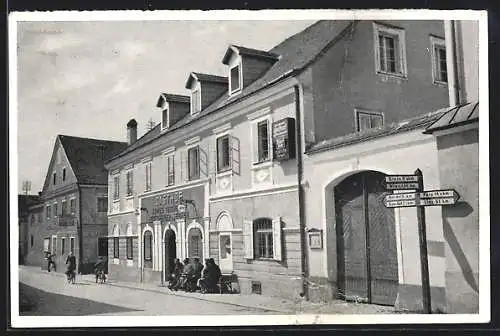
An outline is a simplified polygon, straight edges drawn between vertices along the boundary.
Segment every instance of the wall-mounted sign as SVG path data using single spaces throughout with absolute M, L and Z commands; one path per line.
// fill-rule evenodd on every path
M 274 158 L 279 161 L 283 161 L 295 158 L 296 145 L 295 136 L 295 118 L 284 118 L 273 123 L 273 146 Z
M 322 230 L 316 229 L 311 229 L 307 231 L 308 237 L 309 247 L 312 249 L 322 249 L 323 247 L 323 237 Z
M 177 219 L 192 218 L 202 217 L 204 212 L 204 186 L 199 186 L 193 188 L 185 189 L 178 191 L 169 192 L 143 198 L 140 206 L 148 210 L 146 212 L 150 221 L 158 220 L 165 221 L 173 221 Z M 189 205 L 185 203 L 188 201 Z

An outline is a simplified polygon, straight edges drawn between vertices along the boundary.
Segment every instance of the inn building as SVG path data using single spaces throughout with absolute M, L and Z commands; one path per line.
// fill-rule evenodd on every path
M 357 248 L 361 254 L 364 241 L 355 239 L 360 232 L 352 232 L 352 239 L 342 245 L 329 233 L 341 226 L 338 221 L 355 221 L 371 208 L 358 200 L 374 198 L 379 237 L 375 251 L 380 261 L 371 268 L 384 275 L 372 292 L 373 302 L 396 305 L 399 269 L 397 263 L 394 215 L 380 207 L 380 177 L 401 166 L 404 157 L 374 159 L 380 164 L 392 165 L 393 169 L 360 168 L 359 153 L 373 154 L 394 143 L 378 139 L 378 131 L 397 135 L 405 129 L 414 130 L 435 120 L 436 115 L 427 112 L 448 106 L 444 29 L 442 21 L 320 21 L 266 51 L 231 44 L 220 59 L 227 69 L 225 76 L 190 72 L 185 83 L 186 95 L 161 93 L 156 104 L 162 122 L 137 140 L 137 123 L 133 118 L 127 125 L 128 147 L 107 162 L 109 209 L 108 216 L 109 276 L 116 279 L 162 283 L 171 271 L 174 258 L 214 258 L 225 274 L 232 274 L 235 289 L 242 293 L 251 293 L 295 299 L 305 296 L 312 300 L 330 300 L 345 292 L 337 280 L 338 257 L 347 255 L 346 249 Z M 366 276 L 353 274 L 350 269 L 366 269 L 366 260 L 351 258 L 353 263 L 344 263 L 344 275 L 351 274 L 354 288 L 365 288 Z M 334 198 L 332 191 L 349 172 L 368 171 L 339 186 L 342 198 Z M 362 143 L 348 149 L 332 150 L 332 140 L 344 144 Z M 428 183 L 437 184 L 437 176 L 430 174 Z M 407 147 L 405 135 L 395 142 Z M 421 146 L 423 141 L 416 138 L 411 140 Z M 325 170 L 316 174 L 316 165 Z M 381 253 L 391 251 L 385 260 Z M 411 230 L 415 242 L 418 234 Z M 426 165 L 434 165 L 432 158 Z

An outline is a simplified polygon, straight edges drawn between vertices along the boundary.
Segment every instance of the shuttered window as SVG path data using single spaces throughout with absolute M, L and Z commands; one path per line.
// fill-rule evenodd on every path
M 269 125 L 268 120 L 263 120 L 257 124 L 257 150 L 258 148 L 257 158 L 258 162 L 262 162 L 266 161 L 270 159 L 269 146 L 270 141 L 269 140 L 269 134 L 268 129 Z
M 282 237 L 281 230 L 281 219 L 279 218 L 272 219 L 268 218 L 259 218 L 253 221 L 244 220 L 244 228 L 245 258 L 248 259 L 273 259 L 278 261 L 282 261 L 282 245 L 281 241 Z
M 129 171 L 126 173 L 127 183 L 127 196 L 132 196 L 133 194 L 133 171 Z
M 218 138 L 217 139 L 217 172 L 222 172 L 228 170 L 230 167 L 230 147 L 229 143 L 230 139 L 229 135 L 225 135 Z
M 241 89 L 240 76 L 240 66 L 238 65 L 230 69 L 230 75 L 231 89 L 231 93 L 235 92 Z
M 197 145 L 196 147 L 190 148 L 188 151 L 188 179 L 191 180 L 197 179 L 200 177 L 199 154 L 199 148 Z
M 126 251 L 127 259 L 132 260 L 133 258 L 133 237 L 127 237 L 126 240 Z
M 151 173 L 152 175 L 152 169 L 151 171 L 152 166 L 151 162 L 145 164 L 145 179 L 146 177 L 145 186 L 145 191 L 150 191 L 152 187 L 152 178 Z
M 119 258 L 119 237 L 114 237 L 113 240 L 113 254 L 114 258 Z
M 152 261 L 152 235 L 151 231 L 146 231 L 144 234 L 144 260 L 147 261 Z
M 171 155 L 167 157 L 167 186 L 169 186 L 174 185 L 175 181 L 174 159 L 174 157 L 175 156 Z
M 115 176 L 113 179 L 113 185 L 114 189 L 113 194 L 113 198 L 114 200 L 118 200 L 120 196 L 120 180 L 119 176 Z
M 273 258 L 273 240 L 272 221 L 267 218 L 262 218 L 254 221 L 254 238 L 255 250 L 254 252 L 255 258 Z

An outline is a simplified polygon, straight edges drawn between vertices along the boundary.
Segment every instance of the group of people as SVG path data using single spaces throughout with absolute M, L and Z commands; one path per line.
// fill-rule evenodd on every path
M 182 264 L 179 259 L 175 259 L 174 264 L 174 271 L 170 276 L 168 288 L 175 291 L 181 289 L 190 292 L 194 292 L 199 288 L 202 293 L 210 293 L 217 292 L 219 280 L 222 274 L 220 268 L 215 262 L 213 258 L 205 259 L 205 265 L 200 264 L 199 258 L 194 258 L 191 260 L 187 257 Z
M 65 263 L 67 267 L 65 274 L 67 275 L 68 279 L 75 277 L 75 271 L 77 267 L 76 257 L 74 256 L 72 252 L 69 252 Z M 94 271 L 96 278 L 96 284 L 100 278 L 103 283 L 105 280 L 105 275 L 104 275 L 107 261 L 103 258 L 99 257 L 98 261 L 94 265 Z M 55 255 L 48 253 L 47 256 L 48 267 L 47 265 L 48 272 L 50 272 L 52 267 L 56 271 L 56 264 L 54 260 Z

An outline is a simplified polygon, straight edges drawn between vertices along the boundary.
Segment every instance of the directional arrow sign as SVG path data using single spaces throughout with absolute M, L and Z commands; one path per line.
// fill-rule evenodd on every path
M 415 175 L 386 175 L 385 178 L 386 183 L 405 182 L 418 182 L 419 180 L 419 176 Z
M 418 189 L 419 185 L 417 182 L 404 182 L 400 183 L 386 183 L 386 189 L 391 190 L 413 190 Z
M 391 194 L 384 197 L 384 205 L 389 208 L 403 207 L 426 206 L 433 206 L 452 205 L 456 203 L 460 196 L 456 191 L 452 189 L 446 190 L 434 190 L 419 192 L 395 194 Z

